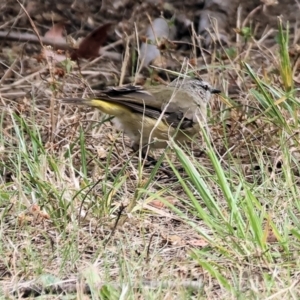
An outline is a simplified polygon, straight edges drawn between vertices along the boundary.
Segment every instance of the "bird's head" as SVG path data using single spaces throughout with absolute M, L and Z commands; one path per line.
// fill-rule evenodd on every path
M 207 102 L 210 100 L 212 94 L 217 94 L 221 92 L 221 91 L 217 89 L 212 87 L 211 84 L 199 78 L 185 77 L 183 78 L 178 78 L 173 81 L 168 85 L 170 86 L 177 87 L 177 88 L 185 90 L 193 94 L 197 97 L 199 97 Z

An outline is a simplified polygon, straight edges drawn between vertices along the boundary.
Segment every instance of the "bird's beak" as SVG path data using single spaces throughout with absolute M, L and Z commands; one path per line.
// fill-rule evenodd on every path
M 213 94 L 217 94 L 221 93 L 221 90 L 217 89 L 211 89 L 211 93 Z

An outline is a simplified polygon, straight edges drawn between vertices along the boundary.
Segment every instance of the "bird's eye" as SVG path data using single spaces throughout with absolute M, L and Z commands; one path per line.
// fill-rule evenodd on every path
M 209 88 L 208 85 L 205 85 L 204 88 L 206 92 Z

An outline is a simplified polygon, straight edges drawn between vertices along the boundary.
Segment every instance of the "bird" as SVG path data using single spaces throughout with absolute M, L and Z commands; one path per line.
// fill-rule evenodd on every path
M 152 161 L 152 157 L 147 157 L 148 147 L 152 150 L 166 147 L 171 136 L 177 142 L 183 142 L 190 139 L 200 131 L 200 122 L 206 125 L 207 106 L 210 99 L 213 94 L 220 94 L 220 90 L 212 87 L 208 82 L 196 77 L 179 77 L 167 85 L 148 86 L 147 88 L 140 86 L 132 85 L 128 85 L 120 87 L 112 87 L 97 93 L 92 97 L 87 99 L 77 98 L 65 98 L 61 99 L 63 104 L 84 105 L 97 108 L 104 113 L 113 116 L 113 123 L 116 127 L 124 132 L 131 140 L 131 147 L 134 151 L 138 151 L 141 147 L 142 157 Z

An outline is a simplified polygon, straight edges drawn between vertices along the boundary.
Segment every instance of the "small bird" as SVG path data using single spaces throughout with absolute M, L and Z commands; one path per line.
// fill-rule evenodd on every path
M 132 142 L 131 147 L 135 152 L 142 146 L 142 154 L 144 158 L 147 151 L 147 145 L 150 149 L 165 148 L 170 137 L 179 142 L 181 142 L 189 139 L 199 132 L 200 128 L 199 122 L 206 124 L 207 106 L 212 94 L 217 94 L 221 91 L 214 88 L 208 83 L 198 78 L 185 77 L 176 79 L 167 86 L 152 86 L 145 89 L 140 86 L 129 85 L 121 87 L 114 87 L 100 92 L 90 99 L 72 98 L 68 98 L 62 99 L 62 103 L 81 105 L 85 105 L 98 108 L 104 113 L 114 116 L 113 123 L 127 135 L 128 135 Z

